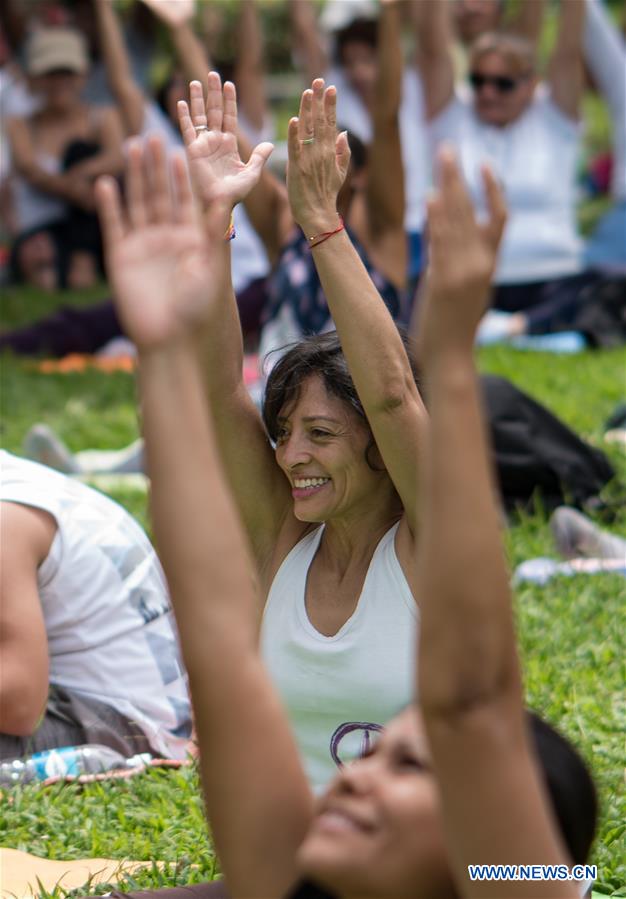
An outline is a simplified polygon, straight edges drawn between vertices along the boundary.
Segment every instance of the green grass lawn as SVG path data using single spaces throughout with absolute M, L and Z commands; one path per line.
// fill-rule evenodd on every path
M 577 743 L 592 768 L 601 794 L 602 817 L 593 860 L 599 866 L 599 886 L 609 894 L 626 896 L 626 797 L 624 789 L 626 714 L 625 587 L 623 578 L 608 576 L 560 578 L 543 587 L 522 586 L 515 596 L 529 705 L 546 715 Z M 211 879 L 218 871 L 203 816 L 196 771 L 188 770 L 153 770 L 126 782 L 14 788 L 0 800 L 0 844 L 59 859 L 100 856 L 124 859 L 160 859 L 174 864 L 166 870 L 148 869 L 126 884 L 128 888 L 168 885 Z M 32 364 L 4 356 L 2 363 L 2 446 L 19 453 L 24 434 L 35 421 L 44 421 L 56 430 L 74 451 L 88 447 L 117 448 L 138 436 L 133 377 L 124 374 L 106 375 L 93 371 L 81 374 L 43 376 Z M 602 445 L 603 422 L 626 393 L 626 353 L 620 351 L 564 357 L 522 353 L 496 347 L 480 354 L 482 370 L 503 374 L 539 399 L 595 445 Z M 508 532 L 508 550 L 512 564 L 533 556 L 554 554 L 545 514 L 540 510 L 522 517 Z M 54 299 L 43 299 L 23 290 L 4 290 L 2 309 L 3 327 L 32 320 L 54 305 Z M 147 526 L 145 493 L 129 490 L 113 495 Z M 625 483 L 626 459 L 617 449 L 605 447 Z M 622 511 L 612 527 L 626 537 L 626 511 Z M 107 294 L 104 288 L 85 297 L 70 297 L 71 302 L 82 303 Z

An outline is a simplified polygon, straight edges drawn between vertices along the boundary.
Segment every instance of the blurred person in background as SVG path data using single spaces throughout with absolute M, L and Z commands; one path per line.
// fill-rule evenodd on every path
M 568 330 L 600 277 L 585 266 L 582 241 L 576 226 L 576 184 L 581 132 L 579 115 L 583 87 L 581 50 L 585 15 L 585 0 L 568 0 L 561 4 L 558 32 L 545 84 L 540 83 L 534 48 L 528 40 L 504 33 L 483 34 L 471 47 L 469 81 L 471 92 L 456 89 L 452 56 L 452 22 L 448 3 L 426 3 L 421 6 L 422 38 L 421 65 L 433 146 L 449 141 L 457 148 L 465 177 L 475 202 L 480 203 L 480 163 L 488 161 L 504 185 L 509 216 L 495 278 L 493 309 L 480 328 L 479 338 L 484 340 Z
M 113 108 L 89 106 L 82 101 L 81 93 L 89 66 L 86 44 L 80 32 L 65 27 L 39 28 L 28 39 L 25 50 L 25 67 L 30 91 L 38 105 L 29 116 L 12 118 L 6 124 L 14 175 L 12 182 L 12 201 L 17 235 L 13 251 L 13 271 L 26 282 L 47 290 L 63 287 L 83 288 L 93 285 L 99 276 L 101 265 L 100 233 L 94 209 L 93 186 L 95 178 L 102 174 L 120 174 L 122 166 L 122 132 L 119 117 Z
M 393 0 L 382 4 L 379 28 L 380 39 L 375 52 L 380 77 L 375 82 L 371 109 L 373 130 L 368 147 L 348 130 L 351 160 L 346 180 L 339 195 L 338 208 L 361 258 L 394 319 L 407 322 L 409 312 L 408 295 L 408 247 L 404 223 L 405 201 L 401 137 L 399 125 L 403 66 L 400 38 L 400 4 Z M 335 328 L 306 238 L 293 219 L 284 185 L 265 168 L 257 185 L 244 200 L 251 220 L 264 241 L 268 255 L 274 262 L 274 269 L 268 285 L 269 301 L 260 343 L 260 356 L 267 360 L 266 371 L 278 358 L 277 350 L 306 335 L 321 333 Z M 246 159 L 251 149 L 240 139 L 241 156 Z
M 308 0 L 288 0 L 294 44 L 308 81 L 316 77 L 324 77 L 327 83 L 337 86 L 338 122 L 369 149 L 375 139 L 377 108 L 380 103 L 380 80 L 387 77 L 380 46 L 380 23 L 377 6 L 370 2 L 328 4 L 319 22 L 314 7 Z M 397 25 L 398 35 L 393 51 L 399 56 L 392 63 L 400 67 L 399 79 L 398 122 L 400 136 L 405 199 L 404 223 L 407 243 L 407 277 L 412 284 L 418 278 L 422 265 L 421 235 L 423 227 L 426 195 L 430 182 L 430 158 L 425 129 L 421 83 L 414 65 L 404 65 L 404 53 Z M 326 40 L 325 29 L 330 30 L 330 41 Z M 396 16 L 401 16 L 401 3 Z
M 126 137 L 154 135 L 161 136 L 169 153 L 182 148 L 176 108 L 177 102 L 188 97 L 187 83 L 191 78 L 205 84 L 211 64 L 205 46 L 193 29 L 195 0 L 145 0 L 145 5 L 159 22 L 165 25 L 175 54 L 174 65 L 153 99 L 135 79 L 117 14 L 110 0 L 92 0 L 109 85 L 121 114 Z M 237 47 L 241 48 L 232 67 L 241 98 L 242 121 L 240 127 L 250 141 L 256 144 L 271 128 L 266 103 L 263 75 L 263 43 L 256 5 L 250 0 L 243 0 L 239 5 L 236 32 Z M 250 223 L 245 208 L 241 205 L 235 208 L 234 221 L 237 237 L 232 256 L 232 274 L 243 328 L 249 343 L 258 339 L 261 313 L 266 301 L 265 283 L 270 267 L 263 243 Z

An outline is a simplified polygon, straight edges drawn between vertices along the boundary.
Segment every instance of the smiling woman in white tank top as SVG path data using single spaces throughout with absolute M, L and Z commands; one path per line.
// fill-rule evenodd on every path
M 261 420 L 242 383 L 242 346 L 231 287 L 225 284 L 202 337 L 207 390 L 222 458 L 259 571 L 263 653 L 296 727 L 307 770 L 316 788 L 325 784 L 341 762 L 358 755 L 371 738 L 412 697 L 412 665 L 410 651 L 418 616 L 412 566 L 416 525 L 416 461 L 426 416 L 404 342 L 341 224 L 337 212 L 337 197 L 350 163 L 346 137 L 336 135 L 336 91 L 318 80 L 303 94 L 299 119 L 291 123 L 288 191 L 291 214 L 313 246 L 312 254 L 337 332 L 308 337 L 282 355 L 269 376 Z M 190 84 L 190 111 L 181 103 L 181 126 L 196 197 L 208 206 L 217 194 L 232 206 L 257 184 L 263 190 L 262 165 L 270 150 L 266 144 L 257 147 L 245 169 L 238 160 L 234 132 L 235 115 L 234 88 L 211 73 L 206 104 L 199 83 Z M 395 7 L 385 7 L 386 16 L 398 15 Z

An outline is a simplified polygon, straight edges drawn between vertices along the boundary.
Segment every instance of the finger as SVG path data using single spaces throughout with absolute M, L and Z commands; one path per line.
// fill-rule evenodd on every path
M 200 81 L 195 80 L 190 82 L 189 88 L 191 120 L 194 127 L 202 125 L 207 125 L 207 113 L 205 107 L 203 88 Z
M 336 123 L 337 125 L 336 115 L 337 95 L 335 86 L 331 85 L 326 90 L 324 93 L 324 114 L 327 127 L 334 133 L 336 130 Z
M 350 164 L 351 152 L 348 140 L 347 132 L 344 131 L 337 135 L 335 145 L 337 166 L 344 180 L 345 178 Z
M 428 238 L 428 246 L 429 266 L 433 266 L 437 267 L 442 261 L 445 265 L 445 243 L 446 221 L 447 217 L 444 200 L 441 195 L 437 193 L 433 193 L 426 199 L 426 207 Z
M 143 148 L 140 140 L 132 140 L 129 145 L 126 170 L 125 187 L 128 215 L 132 229 L 142 228 L 147 223 L 147 216 L 144 197 L 143 162 Z
M 179 125 L 185 146 L 189 146 L 195 139 L 197 135 L 192 122 L 188 105 L 185 101 L 182 100 L 177 102 L 177 109 Z
M 324 136 L 326 124 L 324 106 L 324 83 L 323 79 L 319 78 L 314 80 L 312 84 L 313 96 L 312 108 L 313 126 L 313 131 L 316 138 L 320 139 Z
M 223 120 L 223 101 L 221 79 L 217 72 L 211 71 L 208 76 L 208 83 L 206 109 L 206 117 L 205 121 L 211 131 L 221 131 Z
M 489 215 L 488 230 L 489 237 L 495 247 L 497 247 L 501 239 L 506 222 L 507 216 L 507 209 L 503 191 L 497 179 L 489 166 L 483 165 L 481 170 Z
M 474 220 L 474 210 L 462 177 L 460 172 L 455 153 L 451 146 L 444 144 L 438 155 L 441 195 L 443 201 L 457 225 L 468 220 Z
M 263 142 L 254 148 L 244 169 L 255 176 L 255 183 L 260 178 L 262 170 L 274 149 L 274 145 L 268 142 Z
M 95 189 L 95 195 L 97 208 L 106 251 L 110 252 L 113 246 L 123 240 L 126 231 L 122 211 L 119 187 L 115 179 L 109 176 L 102 176 L 96 180 Z
M 224 85 L 223 92 L 223 122 L 222 127 L 224 132 L 229 132 L 236 135 L 237 131 L 238 118 L 237 105 L 237 98 L 235 85 L 228 80 Z
M 301 140 L 309 140 L 314 137 L 313 116 L 312 112 L 313 96 L 313 90 L 307 89 L 302 94 L 298 119 L 299 129 L 299 136 Z
M 191 188 L 187 166 L 184 156 L 178 152 L 173 155 L 171 162 L 171 176 L 175 200 L 175 213 L 176 221 L 186 224 L 192 224 L 195 220 L 195 210 L 193 196 Z
M 288 127 L 287 141 L 288 145 L 288 158 L 295 163 L 299 158 L 301 146 L 300 141 L 300 125 L 298 117 L 294 117 L 289 120 Z
M 172 207 L 170 186 L 166 156 L 162 140 L 157 136 L 151 136 L 148 143 L 148 153 L 145 158 L 144 167 L 144 175 L 146 182 L 147 194 L 150 198 L 149 205 L 150 220 L 162 224 L 172 222 Z

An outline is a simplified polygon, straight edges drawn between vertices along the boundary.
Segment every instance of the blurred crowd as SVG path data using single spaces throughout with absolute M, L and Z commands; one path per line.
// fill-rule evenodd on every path
M 128 138 L 159 133 L 172 153 L 182 146 L 176 107 L 193 79 L 204 83 L 210 67 L 235 83 L 238 90 L 240 151 L 244 160 L 258 141 L 273 140 L 276 145 L 270 170 L 235 212 L 236 239 L 232 248 L 233 281 L 248 347 L 265 353 L 305 334 L 327 331 L 333 324 L 303 236 L 290 220 L 284 190 L 285 143 L 280 141 L 286 104 L 311 77 L 323 76 L 338 89 L 338 124 L 348 132 L 353 162 L 339 208 L 372 278 L 397 322 L 409 321 L 425 257 L 424 224 L 435 151 L 443 142 L 455 145 L 471 195 L 480 209 L 482 163 L 489 163 L 504 186 L 509 218 L 495 279 L 492 308 L 479 329 L 479 341 L 523 340 L 557 332 L 584 333 L 592 344 L 609 344 L 622 327 L 626 260 L 626 20 L 620 7 L 593 0 L 550 3 L 545 0 L 393 0 L 379 4 L 369 0 L 289 0 L 279 6 L 247 0 L 227 4 L 189 0 L 5 0 L 0 34 L 2 113 L 0 188 L 3 226 L 4 277 L 46 290 L 89 287 L 103 277 L 101 240 L 93 195 L 94 180 L 103 173 L 121 176 Z M 591 159 L 585 151 L 582 98 L 593 91 L 609 111 L 611 143 Z M 606 211 L 585 239 L 576 224 L 579 203 L 590 194 L 606 194 Z M 278 64 L 292 71 L 278 74 L 266 51 L 279 16 L 289 52 Z M 104 311 L 106 333 L 117 328 L 108 305 Z M 85 326 L 97 335 L 104 325 L 98 316 Z M 546 50 L 546 32 L 555 33 Z

